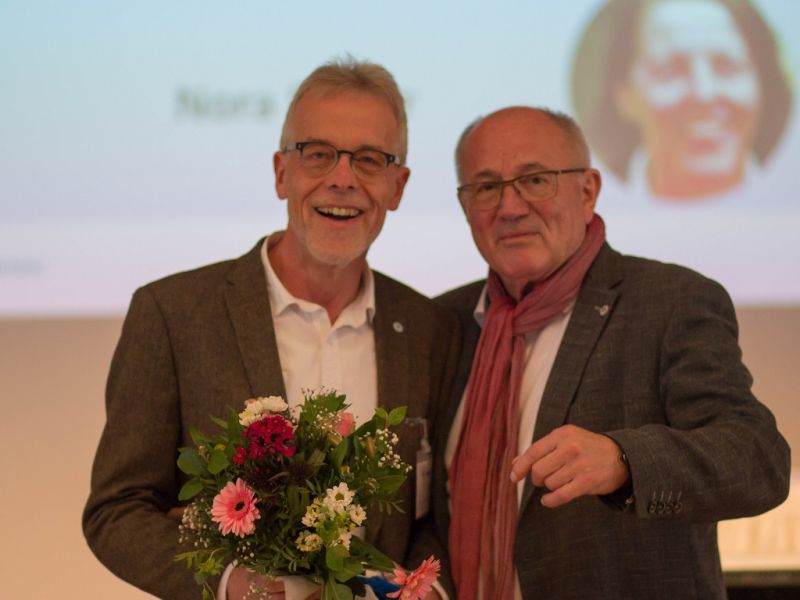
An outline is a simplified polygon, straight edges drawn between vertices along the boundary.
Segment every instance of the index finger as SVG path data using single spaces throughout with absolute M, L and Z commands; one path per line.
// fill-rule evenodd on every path
M 510 477 L 512 482 L 516 483 L 523 479 L 530 471 L 532 467 L 536 462 L 556 449 L 556 443 L 549 433 L 531 445 L 521 454 L 513 459 Z

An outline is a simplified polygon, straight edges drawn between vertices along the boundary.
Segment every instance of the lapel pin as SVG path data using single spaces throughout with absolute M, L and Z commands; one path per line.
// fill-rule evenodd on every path
M 609 311 L 609 304 L 605 304 L 601 306 L 595 306 L 594 308 L 598 313 L 601 316 L 605 316 Z
M 394 322 L 393 323 L 393 328 L 397 333 L 401 333 L 404 331 L 404 327 L 400 322 L 396 321 Z

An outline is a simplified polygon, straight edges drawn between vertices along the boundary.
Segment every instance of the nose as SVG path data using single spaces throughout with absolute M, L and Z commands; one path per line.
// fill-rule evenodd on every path
M 497 211 L 498 218 L 509 219 L 515 219 L 528 215 L 531 209 L 530 204 L 522 198 L 516 188 L 512 183 L 508 182 L 503 184 L 500 194 L 500 200 Z
M 699 100 L 708 102 L 716 98 L 719 94 L 719 84 L 718 77 L 715 73 L 710 57 L 706 56 L 697 56 L 691 61 L 690 83 L 693 95 Z
M 356 175 L 352 167 L 352 152 L 340 151 L 338 160 L 329 174 L 328 178 L 332 186 L 343 188 L 351 188 L 355 186 L 356 179 Z

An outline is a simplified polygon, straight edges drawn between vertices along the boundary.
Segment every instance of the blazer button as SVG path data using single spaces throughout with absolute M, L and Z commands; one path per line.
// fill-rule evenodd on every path
M 680 502 L 675 502 L 674 505 L 674 513 L 677 514 L 681 512 L 682 510 L 682 503 Z
M 657 501 L 657 512 L 658 514 L 662 514 L 664 513 L 665 505 L 663 501 L 659 501 L 658 503 Z
M 654 501 L 650 501 L 648 505 L 647 510 L 649 514 L 655 514 L 656 510 L 656 502 Z
M 674 508 L 674 503 L 672 502 L 668 502 L 666 503 L 665 504 L 665 512 L 666 514 L 670 514 L 673 512 Z

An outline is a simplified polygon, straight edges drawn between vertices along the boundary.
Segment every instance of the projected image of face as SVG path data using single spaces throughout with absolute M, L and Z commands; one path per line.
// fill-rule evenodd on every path
M 722 191 L 741 183 L 757 120 L 760 99 L 758 78 L 747 46 L 729 13 L 715 1 L 668 0 L 654 5 L 646 14 L 639 33 L 639 51 L 630 71 L 630 83 L 619 91 L 622 111 L 641 128 L 649 157 L 648 176 L 652 187 L 667 196 L 682 198 Z
M 608 0 L 591 20 L 578 46 L 572 73 L 572 95 L 577 118 L 596 157 L 616 176 L 630 184 L 635 194 L 671 201 L 694 200 L 727 197 L 763 166 L 777 148 L 791 113 L 792 95 L 788 77 L 779 58 L 780 44 L 767 23 L 750 0 Z

